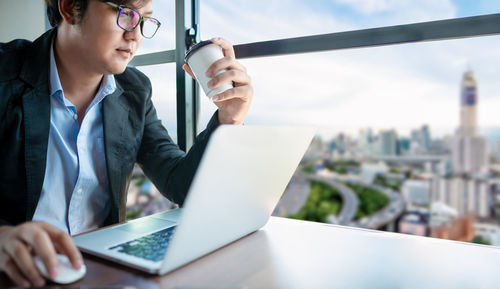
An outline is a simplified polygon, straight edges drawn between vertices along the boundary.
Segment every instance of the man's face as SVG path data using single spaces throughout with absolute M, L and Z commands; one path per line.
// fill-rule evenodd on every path
M 94 0 L 90 0 L 86 11 L 82 20 L 79 25 L 79 32 L 82 34 L 78 38 L 78 47 L 82 56 L 92 70 L 102 74 L 119 74 L 123 72 L 130 61 L 141 44 L 143 39 L 140 29 L 140 25 L 136 27 L 134 31 L 128 32 L 124 30 L 117 25 L 117 9 L 105 3 Z M 127 6 L 134 9 L 144 16 L 151 16 L 153 9 L 152 0 L 141 0 L 137 1 L 132 1 Z

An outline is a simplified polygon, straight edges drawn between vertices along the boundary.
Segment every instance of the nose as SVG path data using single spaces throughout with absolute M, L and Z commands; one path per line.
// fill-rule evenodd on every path
M 142 38 L 141 29 L 140 24 L 132 31 L 124 31 L 124 37 L 126 40 L 133 41 L 140 41 Z

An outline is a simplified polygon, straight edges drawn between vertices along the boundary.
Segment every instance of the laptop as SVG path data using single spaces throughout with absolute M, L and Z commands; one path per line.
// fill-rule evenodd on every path
M 293 127 L 221 125 L 211 136 L 187 195 L 183 208 L 166 211 L 74 237 L 74 241 L 81 251 L 107 259 L 153 274 L 165 274 L 239 239 L 261 228 L 266 223 L 308 147 L 315 132 L 312 128 Z

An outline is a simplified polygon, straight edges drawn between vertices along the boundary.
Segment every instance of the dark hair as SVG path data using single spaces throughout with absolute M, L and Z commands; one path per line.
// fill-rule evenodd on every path
M 59 12 L 58 5 L 58 0 L 45 0 L 46 5 L 47 9 L 47 15 L 50 23 L 52 27 L 58 26 L 62 19 L 62 17 Z M 88 0 L 66 0 L 70 2 L 71 6 L 76 13 L 76 18 L 79 22 L 83 17 L 87 8 Z M 120 5 L 125 3 L 132 2 L 126 0 L 107 0 Z

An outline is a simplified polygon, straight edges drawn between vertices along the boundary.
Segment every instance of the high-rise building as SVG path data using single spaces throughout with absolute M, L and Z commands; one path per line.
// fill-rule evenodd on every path
M 455 137 L 452 148 L 452 162 L 454 175 L 472 175 L 486 172 L 488 165 L 487 139 L 478 134 L 477 111 L 477 105 L 478 99 L 477 88 L 477 84 L 472 71 L 467 71 L 463 77 L 461 90 L 460 126 Z
M 410 149 L 411 140 L 408 138 L 399 138 L 397 145 L 398 149 L 398 150 L 397 154 L 400 155 L 406 154 Z
M 472 71 L 467 71 L 464 75 L 462 80 L 461 89 L 461 96 L 460 119 L 460 135 L 464 136 L 476 136 L 478 132 L 477 113 L 477 104 L 478 100 L 477 89 L 477 83 L 475 79 Z
M 431 137 L 430 130 L 428 125 L 424 125 L 419 129 L 415 129 L 411 131 L 411 152 L 414 154 L 425 154 L 429 152 L 431 145 Z
M 407 208 L 410 209 L 429 206 L 430 202 L 430 187 L 431 183 L 426 180 L 406 180 L 403 184 L 401 190 L 402 194 L 406 201 Z
M 489 196 L 489 187 L 488 180 L 484 179 L 473 179 L 469 178 L 467 179 L 458 177 L 448 178 L 435 177 L 431 180 L 430 187 L 431 202 L 443 203 L 457 211 L 459 216 L 471 214 L 481 218 L 487 218 L 491 217 L 492 200 Z
M 335 141 L 336 145 L 336 150 L 339 155 L 341 155 L 341 156 L 345 154 L 347 147 L 347 138 L 345 134 L 341 133 L 340 132 L 337 136 Z
M 421 129 L 421 139 L 422 145 L 427 152 L 430 148 L 431 146 L 431 137 L 430 130 L 428 125 L 423 125 Z
M 388 130 L 386 131 L 382 131 L 379 136 L 380 146 L 380 155 L 389 156 L 393 156 L 397 155 L 397 148 L 398 136 L 395 130 Z
M 373 154 L 373 150 L 372 145 L 373 147 L 372 140 L 372 132 L 370 128 L 366 129 L 362 129 L 360 130 L 357 142 L 359 151 L 363 157 L 367 156 L 371 156 Z
M 500 140 L 496 140 L 492 145 L 491 154 L 493 158 L 496 162 L 500 162 Z

